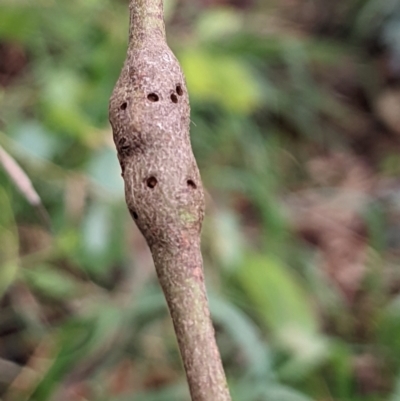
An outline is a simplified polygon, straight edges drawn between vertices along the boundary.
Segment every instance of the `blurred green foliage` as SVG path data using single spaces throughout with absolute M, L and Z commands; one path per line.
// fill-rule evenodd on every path
M 400 400 L 400 315 L 399 292 L 400 227 L 398 171 L 399 132 L 394 129 L 400 105 L 394 101 L 400 81 L 400 4 L 399 0 L 303 1 L 165 1 L 169 42 L 185 70 L 192 108 L 191 140 L 207 191 L 208 212 L 203 231 L 204 260 L 214 322 L 234 401 L 297 401 L 324 400 L 365 401 Z M 124 205 L 122 182 L 108 120 L 108 100 L 126 53 L 128 20 L 127 0 L 0 0 L 0 144 L 24 168 L 41 198 L 51 222 L 51 229 L 19 191 L 4 170 L 0 168 L 0 396 L 5 400 L 88 400 L 187 401 L 188 394 L 173 331 L 146 247 Z

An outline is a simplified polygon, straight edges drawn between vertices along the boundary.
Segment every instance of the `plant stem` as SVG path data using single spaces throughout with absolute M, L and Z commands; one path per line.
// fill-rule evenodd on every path
M 189 134 L 190 112 L 188 95 L 183 74 L 178 62 L 166 43 L 162 0 L 131 0 L 129 44 L 126 60 L 110 100 L 109 115 L 125 185 L 125 197 L 129 211 L 145 238 L 151 250 L 160 284 L 165 295 L 173 322 L 190 390 L 192 401 L 231 401 L 211 321 L 204 282 L 202 259 L 200 247 L 200 235 L 205 206 L 204 193 L 199 172 L 191 147 Z
M 164 292 L 172 318 L 193 401 L 204 401 L 208 400 L 228 401 L 230 398 L 225 376 L 215 339 L 214 330 L 211 322 L 204 280 L 200 244 L 198 238 L 194 238 L 178 249 L 173 252 L 162 248 L 153 247 L 152 252 L 159 280 Z
M 129 37 L 131 43 L 140 41 L 149 36 L 154 37 L 155 35 L 159 35 L 165 38 L 165 26 L 163 16 L 163 0 L 134 0 L 136 1 L 131 1 L 129 6 L 130 12 Z

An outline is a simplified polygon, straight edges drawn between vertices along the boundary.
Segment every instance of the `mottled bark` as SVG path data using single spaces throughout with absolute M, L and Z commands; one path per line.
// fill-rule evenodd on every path
M 200 232 L 205 209 L 204 194 L 198 168 L 192 152 L 189 135 L 190 113 L 188 95 L 184 77 L 178 62 L 166 43 L 162 0 L 131 0 L 129 46 L 125 63 L 110 100 L 109 114 L 125 186 L 125 195 L 128 209 L 151 249 L 158 277 L 166 298 L 176 333 L 193 401 L 229 401 L 230 397 L 210 317 L 205 288 L 200 243 Z

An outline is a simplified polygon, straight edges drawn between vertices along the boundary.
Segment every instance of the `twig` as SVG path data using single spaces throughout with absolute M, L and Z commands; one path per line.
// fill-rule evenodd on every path
M 44 207 L 38 194 L 34 188 L 28 176 L 11 155 L 9 155 L 0 145 L 0 163 L 15 185 L 20 192 L 26 199 L 37 211 L 39 216 L 48 229 L 51 225 L 49 215 Z
M 166 43 L 162 0 L 130 0 L 130 21 L 129 46 L 125 63 L 110 100 L 109 114 L 125 186 L 126 203 L 131 214 L 150 247 L 160 283 L 167 301 L 176 333 L 193 401 L 231 401 L 210 317 L 204 282 L 202 259 L 200 248 L 200 233 L 205 209 L 204 194 L 198 168 L 192 152 L 189 135 L 190 115 L 188 95 L 183 74 L 178 62 Z

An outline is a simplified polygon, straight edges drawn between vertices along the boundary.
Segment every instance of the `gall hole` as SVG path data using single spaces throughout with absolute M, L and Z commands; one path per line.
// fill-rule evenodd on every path
M 118 142 L 117 146 L 118 152 L 122 155 L 127 155 L 129 152 L 131 147 L 129 142 L 127 138 L 126 137 L 122 137 Z
M 155 93 L 149 93 L 147 97 L 149 101 L 153 102 L 157 102 L 159 100 L 159 96 Z
M 126 146 L 127 142 L 127 139 L 124 137 L 123 137 L 119 139 L 118 143 L 118 147 L 122 148 Z
M 177 85 L 176 87 L 176 91 L 179 96 L 182 96 L 183 94 L 183 90 L 181 86 L 182 85 Z
M 173 103 L 178 103 L 178 99 L 176 95 L 175 94 L 171 94 L 171 99 Z
M 132 216 L 135 220 L 138 219 L 138 215 L 135 211 L 131 211 L 131 214 Z
M 197 187 L 194 181 L 190 179 L 188 180 L 187 181 L 187 185 L 192 188 L 194 189 L 198 188 Z
M 121 104 L 120 107 L 121 110 L 126 110 L 127 106 L 127 102 L 125 102 Z
M 146 182 L 148 187 L 152 189 L 157 185 L 157 179 L 153 176 L 152 176 L 148 178 Z

